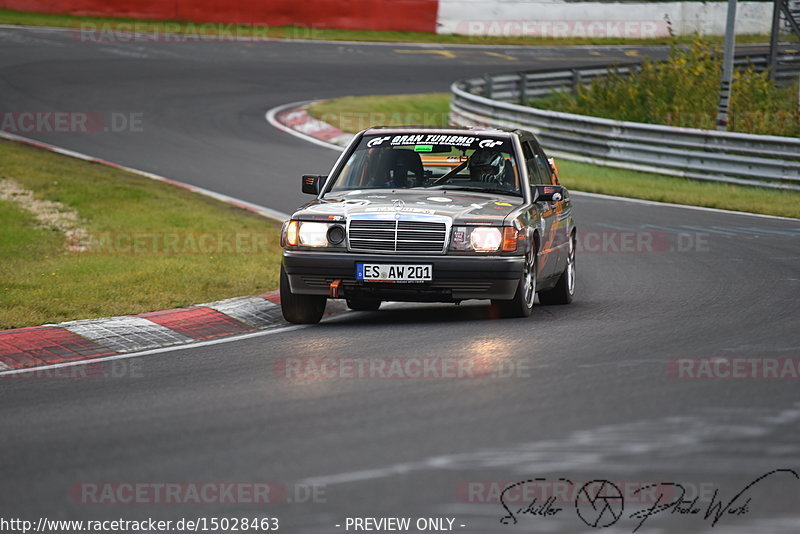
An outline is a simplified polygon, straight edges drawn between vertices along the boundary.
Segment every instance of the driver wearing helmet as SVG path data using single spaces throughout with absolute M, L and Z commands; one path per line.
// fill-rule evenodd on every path
M 475 150 L 468 163 L 471 181 L 490 182 L 501 183 L 503 179 L 504 163 L 504 159 L 501 152 L 497 149 L 485 148 Z

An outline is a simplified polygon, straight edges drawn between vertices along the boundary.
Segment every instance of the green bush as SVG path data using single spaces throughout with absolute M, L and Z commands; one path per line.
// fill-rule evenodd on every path
M 644 60 L 639 71 L 629 76 L 614 70 L 606 77 L 594 79 L 590 85 L 578 87 L 575 93 L 560 91 L 532 102 L 535 107 L 621 120 L 708 129 L 715 127 L 723 58 L 718 47 L 702 42 L 697 38 L 687 49 L 672 44 L 669 58 L 665 61 Z M 735 71 L 728 130 L 732 131 L 771 135 L 800 136 L 800 115 L 798 111 L 798 86 L 779 87 L 769 80 L 766 72 L 760 73 L 751 66 Z

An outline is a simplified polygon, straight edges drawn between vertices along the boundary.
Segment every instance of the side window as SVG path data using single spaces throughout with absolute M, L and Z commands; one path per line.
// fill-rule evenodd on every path
M 550 184 L 554 184 L 553 171 L 547 158 L 541 147 L 537 144 L 534 145 L 534 148 L 536 155 L 537 166 L 539 167 L 545 181 L 543 183 L 550 185 Z
M 543 171 L 541 166 L 537 161 L 538 157 L 531 146 L 530 142 L 524 141 L 522 144 L 524 158 L 531 185 L 545 185 L 550 183 L 549 179 Z

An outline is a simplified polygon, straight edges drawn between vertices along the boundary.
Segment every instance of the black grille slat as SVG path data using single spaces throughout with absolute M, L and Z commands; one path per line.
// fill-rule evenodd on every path
M 445 232 L 418 232 L 398 231 L 398 241 L 436 241 L 440 243 L 444 243 L 445 236 Z
M 399 221 L 398 226 L 399 230 L 429 231 L 444 231 L 445 227 L 444 223 L 432 222 L 403 221 L 402 221 Z
M 383 250 L 394 251 L 394 242 L 387 243 L 380 241 L 366 241 L 350 240 L 350 247 L 353 248 L 368 250 Z
M 352 220 L 350 223 L 350 229 L 367 229 L 372 230 L 383 229 L 394 230 L 396 226 L 395 221 L 384 221 L 362 220 Z
M 395 232 L 393 231 L 379 231 L 367 230 L 351 229 L 350 234 L 351 239 L 367 239 L 390 240 L 394 240 Z
M 401 242 L 397 244 L 397 251 L 415 251 L 436 252 L 440 252 L 442 248 L 440 244 L 433 243 L 429 244 L 421 243 L 411 243 Z
M 443 253 L 446 241 L 447 231 L 447 225 L 443 222 L 409 221 L 358 219 L 353 219 L 349 222 L 348 235 L 350 249 L 357 250 L 388 252 L 430 252 Z

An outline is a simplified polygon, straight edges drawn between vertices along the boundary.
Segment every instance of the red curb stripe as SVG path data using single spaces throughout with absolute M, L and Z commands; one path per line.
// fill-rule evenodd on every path
M 278 114 L 276 118 L 280 123 L 301 133 L 326 141 L 346 134 L 344 131 L 320 120 L 313 117 L 307 112 L 308 106 L 301 106 L 301 107 L 285 111 Z M 315 125 L 316 130 L 311 129 L 308 125 Z
M 64 329 L 56 327 L 32 327 L 0 333 L 0 360 L 11 369 L 17 369 L 110 355 L 116 353 L 106 347 Z
M 0 372 L 7 370 L 31 369 L 70 361 L 89 360 L 118 353 L 105 346 L 58 326 L 38 326 L 5 331 L 0 331 L 0 363 L 9 369 L 4 369 L 0 364 Z M 205 306 L 174 309 L 141 314 L 130 317 L 140 317 L 197 341 L 223 337 L 262 330 L 261 328 L 254 328 L 232 317 Z M 347 310 L 343 301 L 330 301 L 324 317 L 337 315 Z M 279 290 L 256 295 L 275 304 L 280 305 L 280 295 Z M 275 326 L 279 326 L 283 321 L 277 321 Z
M 137 315 L 159 325 L 196 340 L 203 340 L 232 335 L 250 332 L 255 329 L 231 317 L 210 308 L 199 307 L 187 309 L 171 310 Z
M 280 306 L 281 302 L 280 298 L 280 294 L 277 290 L 272 292 L 256 295 L 275 304 Z

